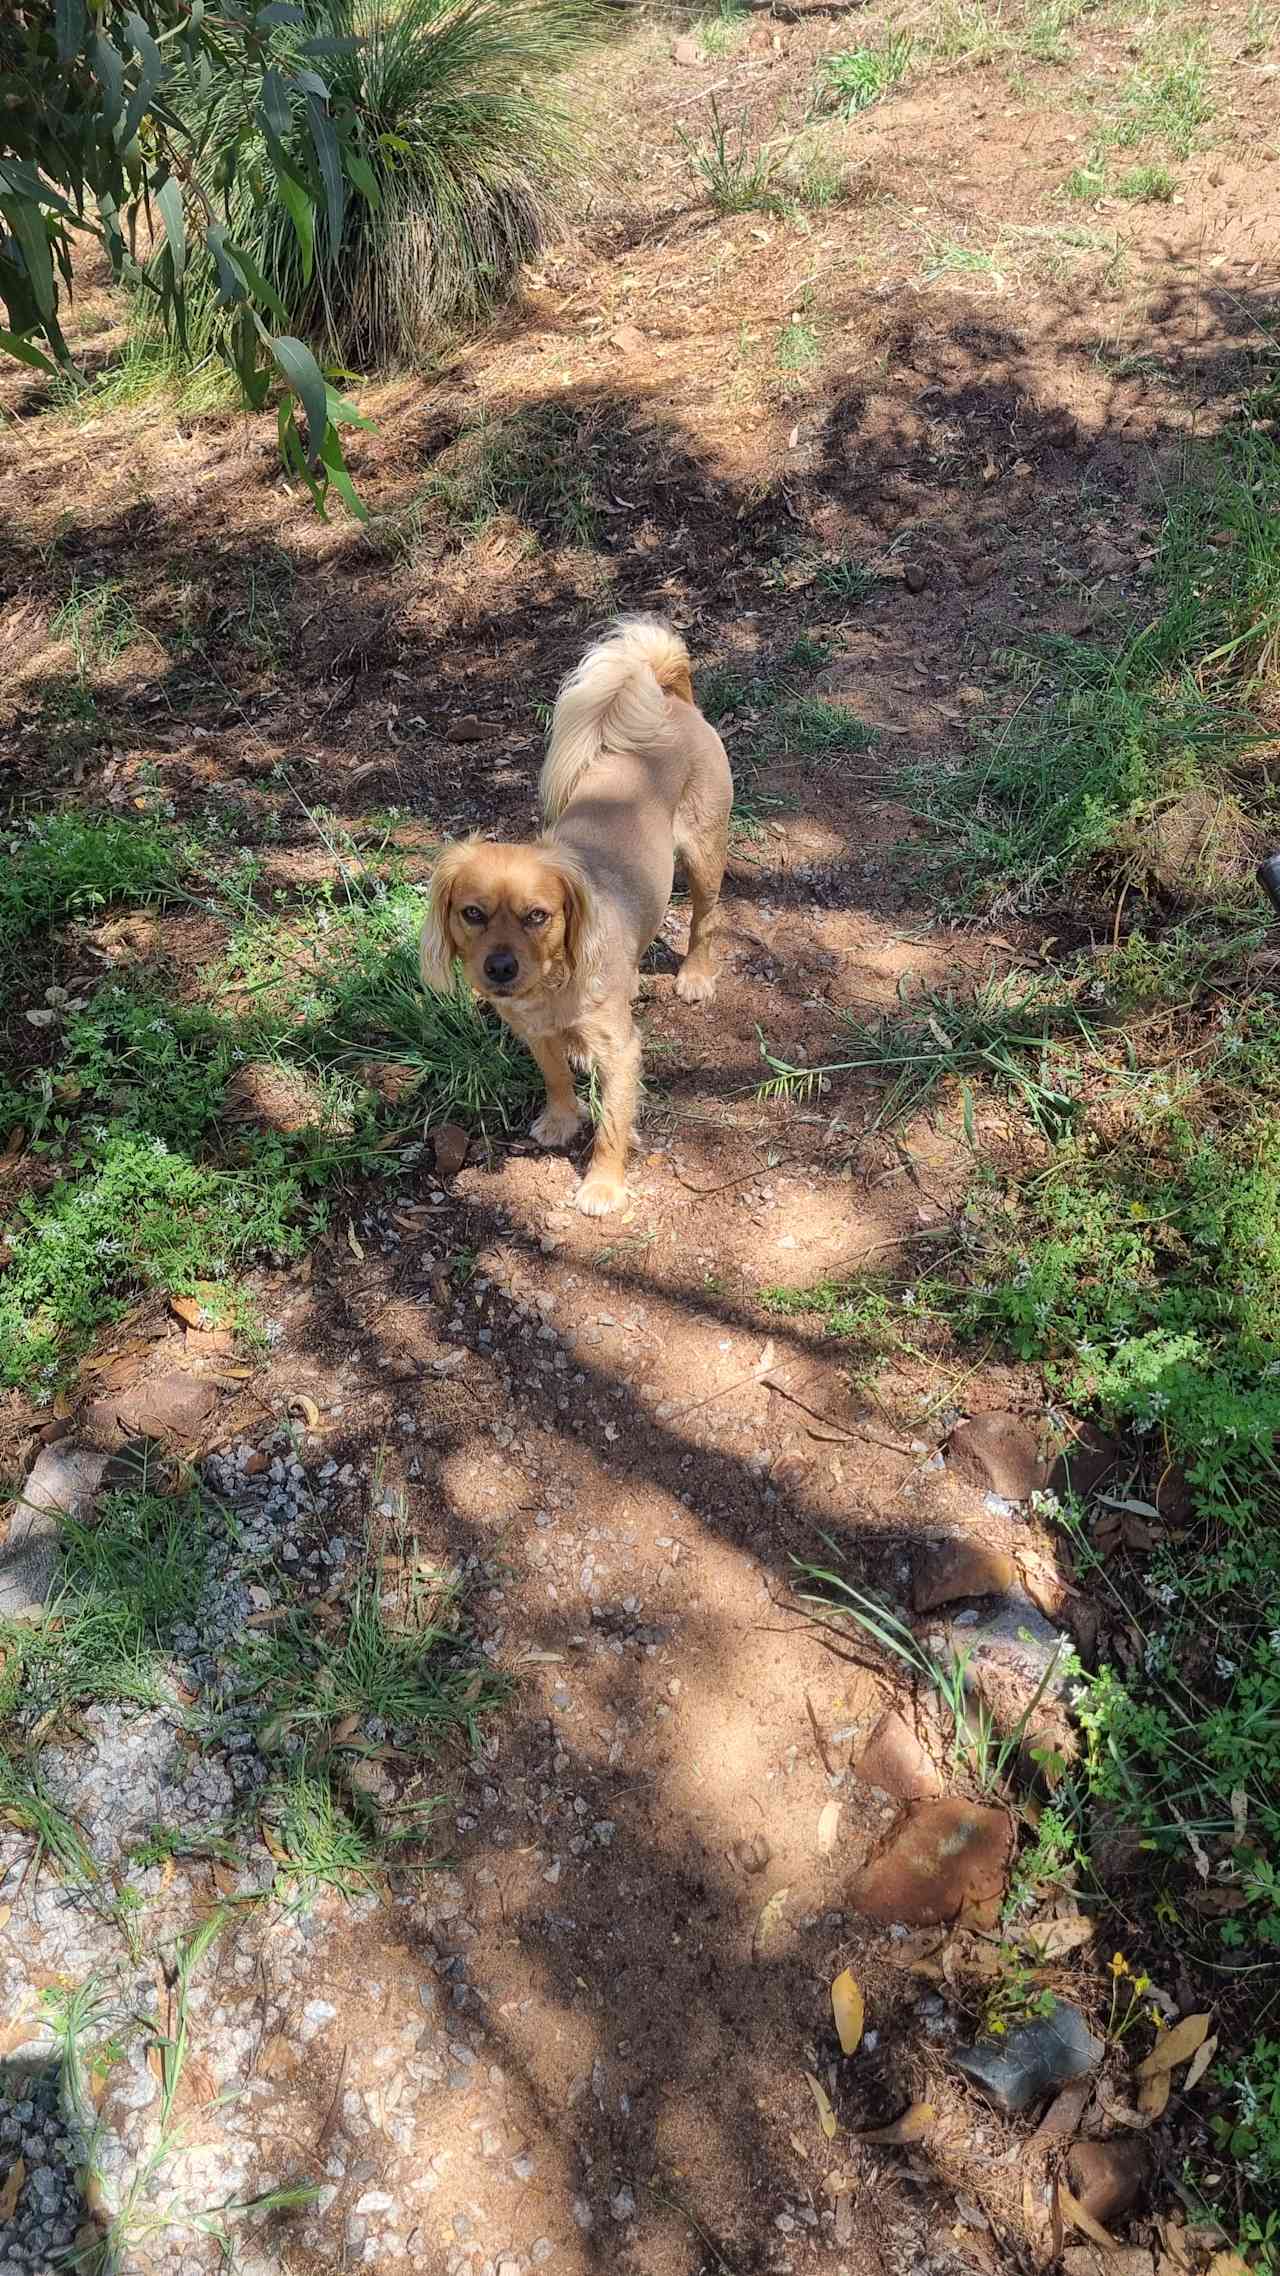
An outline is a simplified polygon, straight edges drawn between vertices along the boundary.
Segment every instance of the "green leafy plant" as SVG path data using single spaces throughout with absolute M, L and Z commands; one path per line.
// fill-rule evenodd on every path
M 190 8 L 181 0 L 64 1 L 0 16 L 0 83 L 6 87 L 6 149 L 0 160 L 0 297 L 8 316 L 0 347 L 41 373 L 76 377 L 59 314 L 72 284 L 75 239 L 88 235 L 103 246 L 116 279 L 128 279 L 147 295 L 167 332 L 183 342 L 194 286 L 227 311 L 226 351 L 246 402 L 260 409 L 274 385 L 282 388 L 277 430 L 286 464 L 304 479 L 321 509 L 331 483 L 358 512 L 339 432 L 360 418 L 327 381 L 309 348 L 289 330 L 292 315 L 235 231 L 245 205 L 238 159 L 249 143 L 264 149 L 267 163 L 245 169 L 252 214 L 284 208 L 322 269 L 338 259 L 348 198 L 378 196 L 362 118 L 355 106 L 334 97 L 324 74 L 336 52 L 302 7 L 280 0 L 265 11 L 231 0 L 216 12 Z M 195 87 L 214 90 L 224 125 L 216 151 L 203 136 L 189 97 Z M 134 256 L 139 222 L 159 230 L 161 250 L 144 269 Z

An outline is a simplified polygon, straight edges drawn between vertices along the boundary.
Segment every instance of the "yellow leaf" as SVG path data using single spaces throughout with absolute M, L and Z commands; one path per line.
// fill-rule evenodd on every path
M 833 2138 L 837 2131 L 837 2121 L 827 2093 L 818 2079 L 813 2073 L 807 2071 L 805 2075 L 814 2098 L 822 2131 L 827 2140 Z
M 294 1393 L 289 1400 L 289 1408 L 290 1412 L 299 1414 L 308 1428 L 313 1430 L 318 1426 L 320 1419 L 320 1411 L 315 1401 L 304 1393 Z
M 1208 2012 L 1185 2017 L 1177 2024 L 1159 2034 L 1152 2050 L 1137 2067 L 1136 2075 L 1140 2081 L 1149 2078 L 1160 2072 L 1169 2072 L 1194 2054 L 1206 2037 L 1211 2019 Z
M 857 2133 L 853 2138 L 863 2144 L 892 2146 L 909 2144 L 926 2139 L 936 2124 L 937 2114 L 934 2106 L 926 2102 L 913 2102 L 897 2120 L 886 2126 Z
M 780 1923 L 790 1888 L 784 1887 L 776 1892 L 766 1903 L 758 1916 L 752 1938 L 752 1957 L 756 1958 L 774 1934 Z
M 365 1261 L 365 1251 L 356 1234 L 353 1222 L 349 1220 L 347 1227 L 347 1240 L 351 1251 L 358 1261 Z
M 1076 2227 L 1092 2241 L 1107 2250 L 1117 2250 L 1116 2240 L 1084 2207 L 1070 2190 L 1065 2181 L 1059 2178 L 1057 2185 L 1057 2197 L 1059 2213 L 1063 2219 Z
M 831 1987 L 831 1999 L 833 2015 L 843 2054 L 850 2055 L 857 2049 L 863 2035 L 865 2016 L 863 1996 L 851 1970 L 846 1968 L 834 1980 Z
M 1251 2276 L 1251 2272 L 1240 2256 L 1233 2251 L 1223 2251 L 1214 2255 L 1205 2276 Z
M 16 2210 L 17 2200 L 26 2177 L 25 2161 L 19 2156 L 11 2167 L 4 2183 L 0 2188 L 0 2220 L 6 2223 L 12 2220 Z
M 192 1297 L 171 1295 L 169 1299 L 169 1307 L 173 1314 L 187 1325 L 199 1329 L 203 1324 L 203 1311 L 198 1301 Z

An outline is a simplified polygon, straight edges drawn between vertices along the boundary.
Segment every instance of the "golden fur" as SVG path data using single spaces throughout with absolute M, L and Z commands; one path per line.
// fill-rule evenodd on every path
M 469 981 L 526 1043 L 543 1073 L 548 1099 L 532 1130 L 542 1145 L 565 1144 L 586 1118 L 574 1092 L 572 1066 L 595 1066 L 602 1077 L 601 1116 L 589 1169 L 576 1194 L 578 1208 L 603 1215 L 621 1202 L 639 1078 L 640 1048 L 630 1015 L 640 960 L 657 933 L 669 904 L 676 856 L 686 868 L 692 899 L 691 940 L 675 986 L 683 1000 L 705 1005 L 715 996 L 713 934 L 726 853 L 733 786 L 721 738 L 694 707 L 688 653 L 678 635 L 656 619 L 625 619 L 591 649 L 560 689 L 539 789 L 547 828 L 541 840 L 520 845 L 460 844 L 446 849 L 435 867 L 421 946 L 421 972 L 426 986 L 445 987 L 457 956 Z

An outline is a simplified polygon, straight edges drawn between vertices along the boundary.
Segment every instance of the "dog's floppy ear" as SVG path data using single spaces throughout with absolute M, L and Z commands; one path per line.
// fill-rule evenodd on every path
M 598 960 L 600 945 L 595 898 L 585 870 L 575 857 L 558 847 L 544 849 L 544 860 L 560 886 L 563 898 L 565 952 L 572 976 L 579 977 L 589 972 Z
M 424 987 L 445 992 L 452 985 L 452 968 L 456 953 L 449 927 L 452 894 L 459 874 L 471 850 L 465 843 L 445 848 L 438 859 L 431 878 L 427 912 L 420 939 L 419 968 Z

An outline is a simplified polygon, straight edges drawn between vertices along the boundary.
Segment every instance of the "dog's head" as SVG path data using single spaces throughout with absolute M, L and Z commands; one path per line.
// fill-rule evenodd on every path
M 496 1002 L 529 1002 L 563 986 L 583 971 L 590 955 L 592 896 L 585 876 L 574 858 L 553 845 L 499 845 L 475 842 L 451 846 L 440 856 L 432 876 L 428 913 L 422 934 L 420 960 L 424 984 L 437 989 L 448 987 L 454 957 L 461 960 L 466 978 L 478 993 Z

